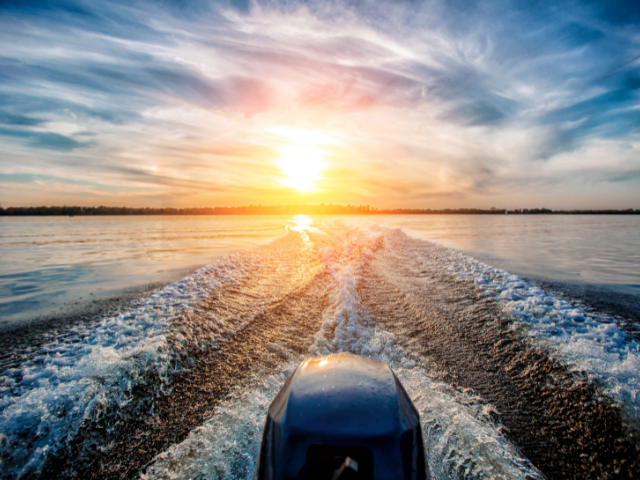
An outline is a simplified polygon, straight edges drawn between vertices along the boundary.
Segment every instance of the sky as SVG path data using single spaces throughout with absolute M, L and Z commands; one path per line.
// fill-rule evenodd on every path
M 400 1 L 106 0 L 24 1 L 0 0 L 0 206 L 107 205 L 184 207 L 295 203 L 369 204 L 381 208 L 640 208 L 640 1 Z

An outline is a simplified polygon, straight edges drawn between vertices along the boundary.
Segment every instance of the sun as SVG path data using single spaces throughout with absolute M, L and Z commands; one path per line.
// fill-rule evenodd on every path
M 281 171 L 280 184 L 300 192 L 312 192 L 317 190 L 317 184 L 322 178 L 322 173 L 327 167 L 325 159 L 327 152 L 326 148 L 334 144 L 334 139 L 324 131 L 303 129 L 286 126 L 269 127 L 268 132 L 276 137 L 278 156 L 275 162 Z
M 279 181 L 284 185 L 290 188 L 303 192 L 313 191 L 315 188 L 315 183 L 320 179 L 320 175 L 324 167 L 324 153 L 322 149 L 313 145 L 287 145 L 280 148 L 280 154 L 277 163 L 284 177 Z

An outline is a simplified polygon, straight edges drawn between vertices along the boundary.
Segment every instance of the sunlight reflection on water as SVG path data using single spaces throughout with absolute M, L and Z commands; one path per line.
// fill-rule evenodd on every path
M 293 219 L 294 226 L 287 225 L 286 228 L 289 231 L 295 231 L 300 233 L 303 240 L 308 245 L 310 241 L 308 233 L 311 232 L 316 232 L 319 230 L 311 225 L 314 223 L 313 218 L 307 215 L 296 215 Z

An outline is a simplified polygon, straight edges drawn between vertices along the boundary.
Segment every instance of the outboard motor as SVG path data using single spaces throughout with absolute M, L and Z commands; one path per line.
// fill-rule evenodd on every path
M 427 480 L 428 474 L 424 453 L 419 415 L 397 377 L 385 363 L 348 353 L 341 353 L 310 359 L 303 362 L 289 378 L 269 407 L 254 480 Z

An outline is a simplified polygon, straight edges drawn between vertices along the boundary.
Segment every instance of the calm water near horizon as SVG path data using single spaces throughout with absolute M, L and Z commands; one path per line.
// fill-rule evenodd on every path
M 388 226 L 397 226 L 413 237 L 434 241 L 470 254 L 477 259 L 520 276 L 531 276 L 555 281 L 582 282 L 593 285 L 604 286 L 636 295 L 640 293 L 640 216 L 604 215 L 432 215 L 423 220 L 419 216 L 386 216 L 381 222 Z
M 194 269 L 230 253 L 286 234 L 287 217 L 265 217 L 258 220 L 240 217 L 180 216 L 141 216 L 61 217 L 0 217 L 0 325 L 37 317 L 63 314 L 79 304 L 116 295 L 126 289 L 167 283 L 181 279 Z
M 190 271 L 229 253 L 282 236 L 294 222 L 293 216 L 106 216 L 100 217 L 0 217 L 0 325 L 41 316 L 51 316 L 95 299 L 116 295 L 124 289 L 169 283 L 183 277 Z M 634 294 L 640 293 L 640 216 L 562 215 L 390 215 L 386 216 L 347 216 L 334 218 L 348 224 L 375 223 L 390 227 L 399 227 L 412 237 L 434 241 L 465 252 L 486 263 L 522 276 L 532 276 L 555 281 L 584 282 Z

